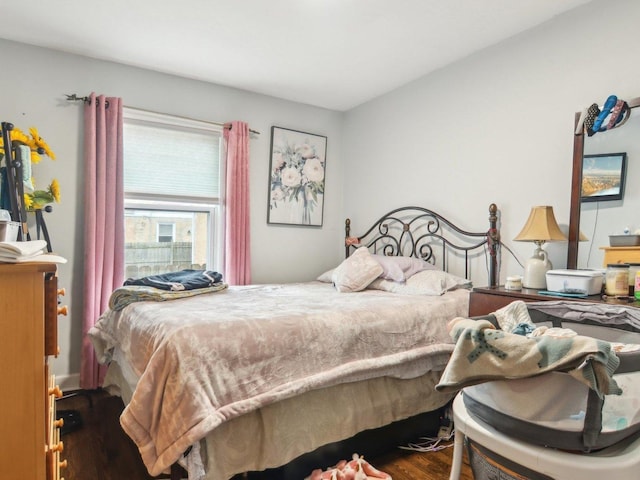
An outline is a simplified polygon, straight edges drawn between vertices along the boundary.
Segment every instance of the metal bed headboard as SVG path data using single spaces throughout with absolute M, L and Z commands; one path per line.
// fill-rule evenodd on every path
M 465 278 L 469 277 L 471 256 L 479 255 L 486 250 L 488 254 L 488 273 L 490 286 L 498 286 L 498 276 L 499 232 L 497 226 L 497 205 L 492 203 L 489 207 L 489 230 L 481 232 L 469 232 L 459 227 L 441 215 L 429 209 L 413 206 L 398 208 L 389 212 L 377 220 L 363 235 L 351 236 L 351 220 L 347 218 L 345 222 L 345 256 L 348 257 L 353 250 L 359 246 L 365 246 L 373 252 L 385 255 L 408 256 L 422 259 L 430 263 L 440 265 L 446 272 L 449 261 L 449 253 L 463 258 L 465 267 Z

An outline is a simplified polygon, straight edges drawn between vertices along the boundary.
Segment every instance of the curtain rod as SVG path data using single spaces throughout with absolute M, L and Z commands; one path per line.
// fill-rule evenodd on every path
M 212 121 L 196 119 L 184 116 L 176 115 L 171 114 L 172 116 L 183 119 L 188 120 L 193 120 L 214 125 L 222 127 L 226 129 L 230 129 L 233 127 L 227 123 L 212 122 Z M 88 96 L 81 97 L 76 94 L 65 94 L 68 101 L 81 101 L 85 103 L 91 102 Z M 168 114 L 159 112 L 127 106 L 127 108 L 147 113 L 162 115 L 166 115 Z M 260 135 L 260 132 L 255 130 L 249 129 L 249 133 L 256 135 Z M 108 101 L 106 105 L 108 109 Z

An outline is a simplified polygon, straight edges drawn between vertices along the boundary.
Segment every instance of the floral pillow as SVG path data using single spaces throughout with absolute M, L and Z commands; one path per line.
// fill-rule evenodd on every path
M 382 267 L 372 256 L 366 247 L 358 248 L 337 267 L 333 270 L 332 279 L 336 289 L 340 292 L 355 292 L 363 290 L 373 281 L 381 275 L 383 271 Z
M 383 268 L 383 272 L 381 278 L 398 282 L 403 282 L 415 274 L 421 271 L 438 269 L 439 268 L 420 259 L 411 257 L 399 256 L 389 256 L 377 254 L 372 254 L 372 256 Z
M 471 288 L 472 284 L 469 280 L 459 277 L 437 269 L 432 269 L 419 272 L 408 278 L 406 282 L 402 283 L 380 278 L 373 281 L 367 288 L 395 293 L 415 295 L 430 295 L 434 296 L 441 295 L 448 291 L 458 288 Z

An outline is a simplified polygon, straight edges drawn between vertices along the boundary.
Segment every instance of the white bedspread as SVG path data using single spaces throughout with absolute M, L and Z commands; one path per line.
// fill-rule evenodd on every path
M 446 365 L 454 346 L 445 328 L 448 320 L 468 313 L 468 290 L 456 290 L 439 297 L 399 295 L 376 290 L 353 293 L 339 293 L 329 284 L 312 282 L 299 284 L 234 287 L 219 292 L 166 302 L 141 302 L 130 305 L 118 312 L 107 311 L 89 334 L 101 362 L 109 362 L 113 347 L 118 345 L 140 379 L 131 401 L 121 416 L 121 425 L 136 444 L 151 475 L 158 475 L 175 462 L 186 449 L 227 420 L 308 391 L 342 383 L 379 377 L 413 378 Z

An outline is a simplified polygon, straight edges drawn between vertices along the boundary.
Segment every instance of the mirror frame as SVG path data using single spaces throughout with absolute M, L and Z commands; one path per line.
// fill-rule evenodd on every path
M 568 246 L 567 269 L 577 269 L 579 239 L 581 198 L 582 170 L 584 150 L 584 141 L 585 133 L 575 134 L 575 132 L 582 112 L 576 112 L 575 116 L 574 125 L 573 160 L 573 165 L 571 185 L 570 214 L 568 236 Z M 640 107 L 640 96 L 627 101 L 630 109 Z

